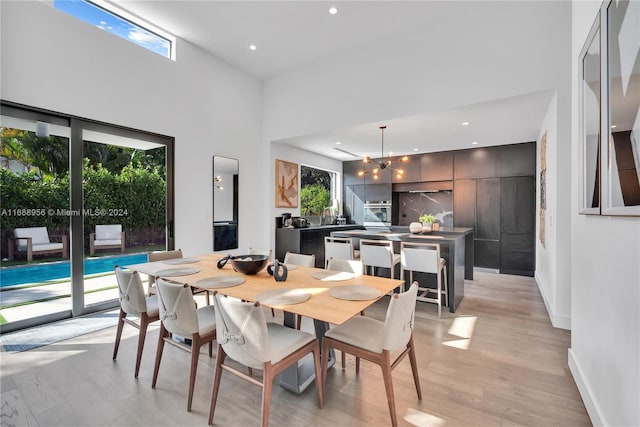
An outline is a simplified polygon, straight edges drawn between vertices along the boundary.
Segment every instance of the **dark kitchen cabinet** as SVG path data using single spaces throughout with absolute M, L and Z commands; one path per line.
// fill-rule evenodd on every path
M 478 179 L 476 183 L 476 239 L 493 240 L 500 240 L 500 202 L 501 198 L 500 189 L 500 178 L 491 178 L 489 179 Z
M 535 176 L 528 176 L 524 177 L 501 178 L 501 189 L 502 195 L 500 203 L 501 217 L 501 252 L 500 271 L 506 273 L 533 276 L 535 269 Z
M 344 202 L 344 215 L 348 217 L 351 223 L 363 224 L 364 219 L 364 214 L 363 207 L 365 199 L 364 198 L 364 185 L 353 185 L 345 187 Z
M 392 185 L 389 183 L 377 183 L 375 184 L 368 184 L 364 185 L 364 201 L 392 201 Z
M 449 181 L 453 180 L 453 152 L 449 151 L 450 152 L 444 152 L 424 154 L 421 158 L 421 181 Z
M 454 200 L 453 213 L 454 227 L 465 227 L 474 228 L 474 234 L 476 231 L 476 180 L 455 180 L 454 185 L 453 195 Z
M 489 178 L 497 177 L 498 163 L 498 147 L 487 147 L 481 148 L 454 151 L 454 179 L 460 179 Z
M 283 261 L 287 252 L 315 255 L 315 267 L 320 268 L 324 268 L 324 238 L 329 235 L 334 231 L 346 231 L 364 228 L 358 225 L 345 226 L 341 225 L 334 226 L 324 226 L 304 228 L 276 228 L 275 239 L 276 252 L 275 255 L 278 260 Z
M 364 184 L 364 180 L 363 176 L 358 176 L 358 173 L 363 170 L 363 161 L 349 161 L 347 162 L 343 162 L 343 185 L 347 186 L 354 185 L 360 185 Z
M 392 175 L 392 183 L 414 183 L 424 181 L 421 177 L 421 156 L 404 156 L 409 158 L 407 161 L 401 161 L 402 157 L 398 157 L 392 158 L 392 167 L 404 171 L 401 175 L 394 173 Z

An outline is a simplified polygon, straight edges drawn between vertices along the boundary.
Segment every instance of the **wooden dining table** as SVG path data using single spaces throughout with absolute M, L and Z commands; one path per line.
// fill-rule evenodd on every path
M 285 305 L 273 305 L 267 300 L 261 301 L 261 305 L 285 311 L 285 326 L 294 327 L 296 314 L 314 319 L 315 335 L 321 340 L 331 324 L 340 325 L 361 312 L 388 293 L 401 286 L 403 282 L 399 280 L 370 276 L 351 276 L 338 273 L 334 276 L 322 269 L 298 266 L 290 266 L 286 281 L 277 282 L 268 272 L 266 268 L 254 275 L 247 275 L 234 271 L 232 263 L 228 262 L 223 268 L 218 269 L 217 264 L 221 256 L 213 253 L 201 256 L 128 265 L 124 268 L 201 289 L 218 292 L 224 295 L 248 301 L 258 301 L 264 292 L 276 289 L 291 289 L 310 294 L 308 299 L 300 303 Z M 281 375 L 280 386 L 300 394 L 314 379 L 313 367 L 306 366 L 304 360 Z M 336 298 L 330 294 L 329 289 L 345 285 L 357 285 L 377 290 L 379 295 L 373 298 L 364 300 L 348 300 Z M 217 288 L 207 287 L 208 279 L 228 277 L 242 278 L 244 282 L 236 286 Z M 192 274 L 165 275 L 166 271 L 171 274 L 172 269 L 188 269 Z M 328 273 L 330 277 L 321 279 L 315 278 Z M 334 358 L 331 354 L 330 364 L 334 364 Z

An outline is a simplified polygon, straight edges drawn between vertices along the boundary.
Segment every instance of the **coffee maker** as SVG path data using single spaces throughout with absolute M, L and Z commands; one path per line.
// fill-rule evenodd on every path
M 291 227 L 293 226 L 293 222 L 291 213 L 283 213 L 282 216 L 282 227 Z

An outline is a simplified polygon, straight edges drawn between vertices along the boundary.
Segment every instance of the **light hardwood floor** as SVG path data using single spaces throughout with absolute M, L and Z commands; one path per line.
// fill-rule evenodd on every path
M 510 426 L 591 425 L 567 365 L 567 350 L 570 345 L 570 332 L 551 327 L 542 299 L 532 278 L 476 272 L 474 281 L 467 281 L 464 300 L 455 314 L 446 312 L 438 319 L 435 304 L 417 303 L 415 340 L 423 395 L 423 401 L 417 401 L 408 358 L 393 373 L 399 424 L 404 425 L 435 426 L 477 425 L 482 426 Z M 1 353 L 2 425 L 65 426 L 206 426 L 215 358 L 208 358 L 203 346 L 195 389 L 192 413 L 186 412 L 189 355 L 171 346 L 165 349 L 156 390 L 150 386 L 159 327 L 153 325 L 148 333 L 139 379 L 134 379 L 137 330 L 125 325 L 117 362 L 111 360 L 116 327 L 22 353 Z M 318 409 L 314 386 L 298 396 L 276 386 L 273 390 L 270 426 L 389 426 L 389 416 L 380 370 L 363 361 L 359 377 L 354 374 L 354 359 L 348 356 L 346 371 L 334 366 L 328 373 L 324 410 Z M 221 426 L 259 426 L 261 389 L 224 373 L 214 422 Z M 366 315 L 383 319 L 388 301 L 386 297 L 368 310 Z

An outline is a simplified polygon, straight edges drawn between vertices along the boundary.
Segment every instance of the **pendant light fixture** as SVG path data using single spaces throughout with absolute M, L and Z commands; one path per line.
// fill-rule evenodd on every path
M 384 170 L 390 170 L 398 179 L 402 178 L 404 171 L 393 167 L 391 157 L 393 153 L 389 152 L 385 159 L 384 152 L 384 130 L 388 126 L 384 125 L 379 127 L 381 131 L 381 155 L 379 159 L 373 159 L 369 156 L 365 156 L 363 160 L 364 168 L 358 172 L 358 176 L 364 176 L 371 171 L 374 180 L 379 179 L 379 174 Z M 399 160 L 403 162 L 408 161 L 408 156 L 404 156 Z M 373 169 L 370 171 L 367 170 L 367 165 L 372 163 Z

